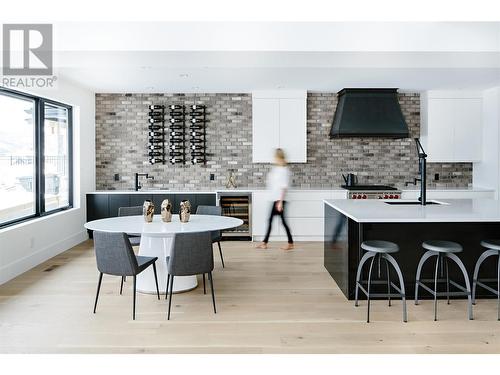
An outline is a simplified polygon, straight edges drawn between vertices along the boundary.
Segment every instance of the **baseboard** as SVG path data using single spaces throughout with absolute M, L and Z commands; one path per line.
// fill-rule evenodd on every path
M 59 241 L 51 245 L 41 249 L 29 255 L 15 261 L 0 268 L 0 285 L 22 274 L 53 257 L 87 240 L 88 236 L 87 231 L 82 231 Z
M 294 243 L 295 242 L 305 242 L 303 241 L 319 242 L 324 241 L 324 236 L 293 236 Z M 287 237 L 285 236 L 272 236 L 269 238 L 269 242 L 285 242 L 287 241 Z M 253 241 L 262 241 L 264 237 L 265 236 L 253 236 Z

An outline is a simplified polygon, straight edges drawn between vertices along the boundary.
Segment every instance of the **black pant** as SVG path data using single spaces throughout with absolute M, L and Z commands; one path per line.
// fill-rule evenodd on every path
M 293 241 L 291 233 L 289 228 L 286 222 L 284 213 L 285 211 L 285 206 L 286 202 L 284 200 L 283 203 L 283 208 L 281 212 L 280 212 L 276 209 L 276 205 L 277 201 L 275 201 L 272 206 L 272 207 L 268 221 L 268 226 L 266 234 L 264 240 L 262 241 L 266 243 L 268 242 L 272 226 L 272 222 L 275 215 L 276 215 L 280 216 L 287 235 L 288 241 L 289 244 L 293 244 Z

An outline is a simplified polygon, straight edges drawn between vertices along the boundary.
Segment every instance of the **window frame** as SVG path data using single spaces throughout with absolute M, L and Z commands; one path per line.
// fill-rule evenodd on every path
M 53 214 L 73 208 L 74 189 L 73 162 L 73 107 L 70 105 L 42 97 L 0 87 L 0 95 L 3 95 L 24 100 L 28 100 L 33 101 L 34 105 L 34 171 L 35 179 L 34 183 L 35 213 L 33 214 L 4 222 L 0 222 L 0 229 L 39 218 L 49 216 Z M 49 211 L 45 211 L 45 166 L 44 143 L 44 116 L 46 104 L 61 107 L 67 109 L 68 120 L 68 205 L 54 209 Z

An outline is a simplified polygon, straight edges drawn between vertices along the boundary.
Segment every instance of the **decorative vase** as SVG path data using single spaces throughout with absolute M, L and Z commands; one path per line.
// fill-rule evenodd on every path
M 182 223 L 186 223 L 188 222 L 190 218 L 191 206 L 189 200 L 183 200 L 180 204 L 180 212 L 179 214 L 180 220 Z
M 148 200 L 146 200 L 143 205 L 143 212 L 144 220 L 147 222 L 151 222 L 153 221 L 154 209 L 154 205 L 152 201 Z
M 172 205 L 168 199 L 166 199 L 162 201 L 161 208 L 161 217 L 163 222 L 171 222 L 172 218 Z

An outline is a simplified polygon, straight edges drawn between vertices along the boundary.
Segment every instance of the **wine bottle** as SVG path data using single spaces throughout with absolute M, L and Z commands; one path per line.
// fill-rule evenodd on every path
M 183 139 L 173 138 L 171 138 L 170 141 L 172 143 L 183 143 L 184 141 Z
M 206 120 L 195 118 L 193 118 L 189 121 L 194 124 L 199 123 L 204 123 L 205 121 Z
M 170 105 L 169 107 L 171 110 L 182 109 L 185 107 L 182 105 Z
M 191 108 L 193 110 L 201 109 L 205 109 L 206 107 L 207 106 L 203 105 L 197 104 L 199 105 L 191 105 L 190 109 Z
M 151 131 L 148 133 L 150 137 L 162 137 L 163 135 L 163 133 L 161 132 L 157 132 Z
M 179 123 L 184 122 L 184 120 L 180 118 L 172 118 L 168 121 L 173 124 L 174 123 Z
M 181 156 L 184 154 L 181 152 L 170 152 L 169 154 L 171 157 L 176 156 Z
M 193 150 L 201 150 L 205 147 L 202 146 L 204 145 L 194 144 L 189 147 Z
M 185 114 L 184 112 L 178 111 L 170 111 L 169 115 L 173 117 L 178 116 L 184 116 Z
M 147 154 L 151 157 L 162 156 L 162 153 L 161 152 L 153 151 L 154 152 L 150 152 Z
M 190 134 L 191 134 L 191 136 L 195 137 L 199 137 L 203 136 L 203 133 L 201 132 L 192 131 Z
M 183 163 L 184 161 L 183 159 L 175 158 L 171 158 L 170 161 L 173 164 L 179 163 Z
M 191 154 L 191 156 L 195 156 L 193 157 L 200 156 L 204 156 L 204 154 L 205 153 L 201 152 L 192 151 Z
M 163 112 L 157 111 L 151 111 L 147 114 L 150 116 L 163 116 L 164 114 Z
M 182 125 L 170 125 L 170 127 L 169 128 L 173 130 L 180 130 L 184 129 L 184 126 Z
M 192 111 L 188 114 L 191 116 L 203 116 L 204 114 L 203 112 L 197 111 Z
M 147 147 L 151 150 L 158 150 L 162 149 L 162 146 L 160 145 L 150 145 Z
M 150 118 L 149 121 L 151 123 L 159 123 L 164 122 L 164 119 L 162 118 Z
M 192 138 L 190 140 L 191 143 L 200 144 L 198 143 L 203 143 L 204 141 L 202 139 Z
M 150 130 L 161 130 L 162 128 L 162 126 L 158 125 L 149 125 L 148 128 Z
M 149 158 L 150 165 L 151 164 L 163 163 L 163 159 L 157 158 Z
M 155 110 L 164 109 L 164 106 L 162 105 L 150 105 L 149 108 L 151 110 Z
M 149 143 L 153 144 L 162 143 L 164 142 L 163 139 L 151 138 L 149 139 Z
M 192 130 L 199 130 L 203 129 L 203 126 L 201 125 L 190 125 L 189 129 Z

